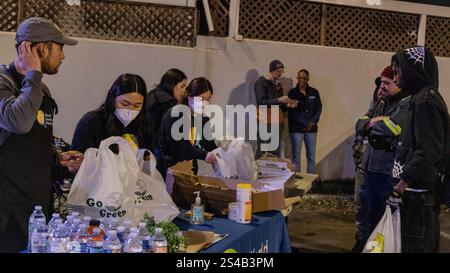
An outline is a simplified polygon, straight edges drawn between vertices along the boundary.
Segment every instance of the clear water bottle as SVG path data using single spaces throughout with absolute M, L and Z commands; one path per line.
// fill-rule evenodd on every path
M 125 227 L 125 232 L 129 233 L 130 231 L 131 226 L 132 228 L 132 221 L 128 220 L 125 220 L 122 225 L 123 226 Z
M 87 244 L 89 253 L 103 253 L 104 237 L 102 230 L 98 227 L 97 227 L 95 228 L 94 228 L 92 233 L 88 240 L 88 242 Z
M 70 243 L 69 252 L 72 253 L 88 253 L 87 245 L 89 237 L 90 236 L 87 230 L 87 225 L 85 224 L 81 224 L 80 223 L 79 228 L 74 237 Z
M 117 229 L 117 235 L 122 245 L 122 246 L 124 245 L 126 241 L 126 237 L 125 228 L 124 226 L 118 226 Z M 123 247 L 121 248 L 123 249 Z
M 50 227 L 51 225 L 55 225 L 54 224 L 57 219 L 61 219 L 60 215 L 58 213 L 54 213 L 53 212 L 52 217 L 48 223 L 48 227 Z
M 53 253 L 64 253 L 68 252 L 68 245 L 70 241 L 70 232 L 66 225 L 61 223 L 56 228 L 53 232 L 53 235 L 49 243 L 50 247 L 50 252 Z
M 90 223 L 90 222 L 92 219 L 90 216 L 84 216 L 83 219 L 82 223 L 87 225 L 88 227 Z
M 75 216 L 69 215 L 66 217 L 66 221 L 64 222 L 68 228 L 69 227 L 70 227 L 73 221 L 74 217 Z
M 80 216 L 78 212 L 71 212 L 70 215 L 74 217 L 72 218 L 75 219 L 80 218 Z
M 140 242 L 141 240 L 143 251 L 143 253 L 151 253 L 152 241 L 151 235 L 150 234 L 147 228 L 145 223 L 141 222 L 140 224 L 139 222 L 139 226 L 138 233 Z
M 142 253 L 143 251 L 142 245 L 141 242 L 138 237 L 138 233 L 136 232 L 131 232 L 127 241 L 124 246 L 124 252 L 127 253 Z
M 70 227 L 69 226 L 70 234 L 70 240 L 73 241 L 75 236 L 76 236 L 77 232 L 78 232 L 81 220 L 79 218 L 75 218 L 72 223 Z
M 118 220 L 116 219 L 111 219 L 107 222 L 106 229 L 108 231 L 113 230 L 117 230 L 118 222 Z
M 167 253 L 168 251 L 167 242 L 166 238 L 163 233 L 161 228 L 156 228 L 155 231 L 153 238 L 152 245 L 152 249 L 153 253 Z
M 43 218 L 39 218 L 36 223 L 33 227 L 31 233 L 31 253 L 46 253 L 48 248 L 48 244 L 47 237 L 48 232 L 47 227 L 45 223 L 45 219 Z
M 107 253 L 121 253 L 122 251 L 122 245 L 117 235 L 117 231 L 115 230 L 109 230 L 107 234 L 107 237 L 104 243 L 104 252 Z
M 35 206 L 33 213 L 30 215 L 28 229 L 28 241 L 27 248 L 28 252 L 31 252 L 31 237 L 32 229 L 40 218 L 44 219 L 44 223 L 46 220 L 46 218 L 42 210 L 42 206 Z

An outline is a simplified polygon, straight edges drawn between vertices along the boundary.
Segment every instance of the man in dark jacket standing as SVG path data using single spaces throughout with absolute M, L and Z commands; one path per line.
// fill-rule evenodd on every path
M 437 62 L 431 51 L 421 46 L 417 46 L 400 50 L 394 57 L 394 64 L 397 82 L 400 88 L 407 91 L 411 96 L 409 105 L 393 116 L 392 120 L 401 126 L 402 131 L 398 138 L 395 160 L 392 173 L 397 182 L 390 200 L 395 202 L 395 197 L 401 196 L 401 216 L 402 252 L 439 252 L 440 225 L 439 220 L 441 187 L 439 174 L 442 162 L 448 157 L 450 148 L 449 117 L 446 104 L 438 90 L 438 69 Z
M 277 156 L 280 156 L 280 148 L 281 136 L 284 119 L 284 113 L 287 109 L 287 106 L 290 101 L 288 96 L 283 95 L 283 89 L 280 80 L 284 72 L 284 65 L 278 60 L 273 60 L 269 66 L 269 74 L 265 76 L 261 76 L 255 83 L 254 88 L 258 110 L 258 143 L 257 147 L 256 158 L 260 157 L 265 152 L 269 152 Z M 279 116 L 272 120 L 271 117 L 271 110 L 279 106 Z M 271 137 L 268 139 L 263 139 L 261 134 L 263 126 L 266 126 L 266 131 Z M 271 143 L 277 148 L 273 149 L 265 149 L 262 145 L 266 144 Z M 259 106 L 267 106 L 267 111 L 261 110 Z M 274 140 L 273 136 L 278 136 L 278 141 Z
M 363 200 L 357 210 L 357 246 L 355 250 L 361 251 L 368 238 L 384 214 L 386 202 L 386 198 L 392 190 L 394 185 L 392 174 L 392 169 L 394 164 L 395 150 L 395 137 L 401 133 L 401 128 L 390 119 L 390 116 L 400 110 L 408 104 L 410 97 L 407 92 L 401 90 L 393 81 L 394 77 L 394 73 L 391 66 L 387 66 L 381 74 L 381 81 L 380 92 L 382 96 L 368 113 L 367 115 L 359 119 L 355 125 L 357 134 L 368 138 L 369 144 L 364 154 L 363 163 L 364 182 L 361 187 L 360 192 L 360 199 Z
M 51 169 L 53 162 L 66 167 L 73 173 L 77 171 L 82 161 L 82 154 L 74 151 L 65 152 L 55 155 L 52 145 L 53 139 L 53 117 L 57 110 L 56 103 L 51 97 L 48 87 L 42 81 L 43 74 L 56 74 L 64 58 L 63 45 L 74 45 L 78 42 L 63 35 L 56 26 L 44 18 L 35 17 L 28 19 L 21 23 L 17 31 L 16 38 L 17 58 L 10 64 L 0 66 L 0 252 L 17 252 L 26 248 L 28 229 L 28 219 L 35 205 L 41 205 L 48 219 L 51 213 L 52 201 L 52 192 Z
M 297 78 L 298 82 L 297 86 L 289 91 L 288 96 L 291 100 L 296 101 L 296 107 L 289 109 L 289 131 L 292 148 L 292 160 L 295 165 L 297 171 L 301 170 L 300 161 L 302 142 L 305 142 L 307 162 L 307 173 L 314 173 L 315 169 L 315 160 L 316 144 L 318 124 L 322 110 L 322 105 L 319 93 L 319 91 L 308 85 L 309 79 L 309 72 L 305 69 L 303 69 L 298 72 Z

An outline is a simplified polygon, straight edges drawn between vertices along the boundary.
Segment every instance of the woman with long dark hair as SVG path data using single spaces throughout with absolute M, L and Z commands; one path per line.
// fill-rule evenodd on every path
M 150 127 L 153 134 L 153 146 L 156 146 L 156 142 L 158 138 L 162 117 L 169 109 L 178 104 L 183 104 L 186 96 L 187 77 L 180 69 L 172 68 L 166 72 L 162 77 L 159 84 L 152 90 L 148 93 L 145 108 L 145 110 L 150 122 Z
M 79 122 L 74 133 L 72 141 L 72 148 L 84 153 L 87 148 L 98 148 L 101 141 L 111 136 L 121 136 L 128 140 L 134 147 L 151 149 L 151 132 L 148 120 L 143 110 L 145 103 L 147 90 L 145 82 L 140 75 L 130 74 L 122 74 L 115 80 L 108 93 L 105 101 L 99 108 L 84 115 Z
M 165 174 L 167 169 L 179 162 L 186 160 L 194 160 L 194 173 L 196 168 L 196 159 L 204 160 L 209 163 L 213 163 L 217 160 L 211 151 L 217 148 L 214 140 L 208 139 L 206 135 L 211 135 L 211 128 L 204 128 L 210 119 L 198 110 L 203 107 L 194 107 L 195 102 L 201 101 L 203 106 L 209 104 L 213 94 L 213 89 L 211 84 L 206 78 L 200 77 L 192 80 L 187 87 L 187 104 L 189 107 L 191 118 L 191 124 L 189 134 L 190 138 L 186 139 L 176 140 L 172 134 L 172 127 L 176 121 L 184 117 L 172 117 L 171 112 L 176 106 L 166 112 L 162 118 L 161 129 L 158 144 L 163 156 L 161 173 Z M 193 120 L 196 115 L 202 115 L 202 128 L 196 128 Z

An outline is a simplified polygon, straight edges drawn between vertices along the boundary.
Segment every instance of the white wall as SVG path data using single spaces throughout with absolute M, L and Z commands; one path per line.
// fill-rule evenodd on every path
M 231 103 L 247 104 L 254 100 L 251 84 L 259 75 L 267 73 L 269 62 L 273 59 L 279 59 L 285 64 L 286 72 L 284 81 L 289 85 L 295 84 L 297 71 L 301 68 L 306 68 L 311 72 L 310 83 L 320 91 L 323 104 L 323 111 L 319 125 L 317 159 L 320 173 L 323 178 L 346 178 L 353 177 L 353 166 L 351 154 L 352 136 L 356 119 L 366 112 L 374 87 L 373 80 L 390 61 L 392 53 L 283 43 L 266 41 L 246 40 L 239 42 L 230 39 L 199 36 L 196 48 L 188 48 L 82 39 L 76 47 L 65 47 L 65 59 L 58 74 L 53 76 L 45 75 L 44 80 L 49 86 L 59 106 L 60 111 L 55 120 L 55 134 L 61 135 L 66 141 L 71 141 L 74 128 L 83 114 L 98 107 L 102 103 L 111 84 L 118 75 L 129 72 L 142 75 L 146 81 L 149 88 L 160 79 L 161 75 L 169 68 L 176 67 L 184 71 L 188 77 L 204 76 L 211 80 L 214 88 L 213 102 L 222 106 Z M 2 32 L 0 36 L 0 63 L 8 63 L 15 57 L 14 42 L 14 34 Z M 450 71 L 450 58 L 437 58 L 440 69 L 440 89 L 444 94 L 446 101 L 450 103 L 450 80 L 446 77 Z M 301 167 L 305 169 L 305 159 Z

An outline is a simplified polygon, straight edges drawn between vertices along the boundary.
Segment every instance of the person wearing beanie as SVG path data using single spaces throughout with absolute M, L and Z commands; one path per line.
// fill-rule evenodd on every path
M 356 243 L 353 249 L 354 252 L 361 252 L 366 244 L 368 238 L 384 214 L 386 203 L 386 198 L 392 190 L 394 185 L 391 172 L 394 165 L 395 149 L 395 136 L 398 136 L 402 130 L 396 123 L 391 120 L 390 116 L 398 111 L 400 107 L 404 107 L 408 102 L 410 97 L 407 93 L 402 91 L 394 82 L 394 74 L 391 66 L 387 66 L 381 73 L 381 83 L 377 93 L 379 97 L 367 114 L 358 120 L 355 127 L 357 135 L 368 139 L 368 144 L 364 153 L 362 162 L 364 179 L 359 192 L 359 203 L 356 216 L 357 229 L 356 238 Z
M 439 220 L 440 206 L 443 196 L 443 188 L 450 174 L 450 118 L 446 104 L 439 91 L 438 72 L 437 62 L 432 52 L 423 46 L 415 46 L 401 50 L 395 55 L 393 68 L 398 86 L 404 91 L 408 92 L 411 97 L 406 107 L 399 108 L 398 112 L 392 115 L 391 119 L 398 124 L 402 131 L 396 138 L 397 146 L 392 174 L 396 183 L 389 202 L 400 201 L 402 252 L 439 252 L 440 225 Z
M 28 220 L 35 206 L 40 205 L 48 219 L 52 212 L 53 203 L 52 196 L 52 167 L 67 167 L 71 173 L 75 173 L 79 168 L 84 155 L 75 151 L 64 152 L 55 154 L 53 145 L 53 118 L 57 111 L 56 101 L 51 97 L 49 89 L 42 81 L 43 74 L 53 75 L 57 73 L 64 58 L 63 45 L 76 45 L 77 41 L 64 35 L 58 27 L 48 20 L 40 17 L 33 17 L 23 21 L 19 26 L 16 35 L 16 44 L 17 56 L 13 62 L 8 65 L 0 65 L 0 240 L 0 252 L 18 252 L 27 248 Z
M 269 73 L 265 76 L 261 76 L 255 83 L 254 88 L 258 110 L 260 106 L 267 106 L 267 111 L 258 111 L 258 126 L 256 159 L 258 158 L 266 152 L 272 153 L 276 156 L 280 156 L 280 148 L 281 136 L 284 120 L 284 112 L 286 112 L 288 104 L 291 102 L 288 96 L 284 95 L 283 89 L 280 80 L 284 72 L 284 66 L 282 62 L 278 60 L 272 60 L 269 65 Z M 275 138 L 271 137 L 267 140 L 262 140 L 261 137 L 259 127 L 264 125 L 267 126 L 267 131 L 270 135 L 277 134 L 278 136 L 278 141 L 275 141 Z M 279 106 L 279 117 L 275 120 L 271 120 L 271 110 L 273 106 Z M 274 149 L 266 149 L 263 144 L 273 143 L 278 148 Z

